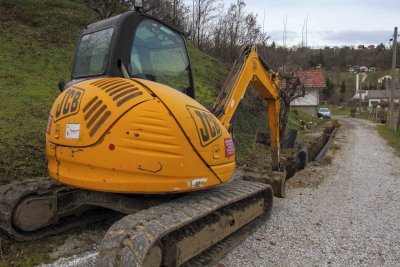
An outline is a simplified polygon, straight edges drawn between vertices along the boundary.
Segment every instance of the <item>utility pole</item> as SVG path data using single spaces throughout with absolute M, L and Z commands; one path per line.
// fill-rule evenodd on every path
M 356 76 L 356 93 L 360 94 L 359 95 L 359 111 L 361 115 L 361 95 L 360 84 L 360 80 L 359 73 L 357 73 Z
M 394 30 L 393 42 L 392 47 L 393 54 L 392 57 L 392 80 L 390 94 L 389 113 L 389 127 L 395 130 L 394 119 L 393 121 L 394 111 L 394 91 L 396 88 L 396 66 L 397 46 L 397 27 L 395 27 Z

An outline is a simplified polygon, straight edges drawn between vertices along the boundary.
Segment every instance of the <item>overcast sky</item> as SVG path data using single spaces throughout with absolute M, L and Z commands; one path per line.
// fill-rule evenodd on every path
M 385 1 L 375 0 L 323 0 L 319 1 L 313 0 L 244 0 L 246 3 L 246 10 L 257 14 L 260 25 L 263 25 L 264 9 L 265 11 L 265 17 L 264 28 L 266 33 L 272 37 L 270 39 L 282 45 L 283 22 L 287 14 L 287 45 L 291 46 L 300 44 L 302 39 L 302 30 L 305 18 L 308 16 L 308 45 L 313 47 L 353 45 L 354 46 L 361 44 L 367 45 L 372 44 L 376 45 L 382 42 L 387 45 L 392 34 L 395 26 L 400 26 L 400 0 L 389 0 Z M 237 0 L 223 0 L 225 8 Z

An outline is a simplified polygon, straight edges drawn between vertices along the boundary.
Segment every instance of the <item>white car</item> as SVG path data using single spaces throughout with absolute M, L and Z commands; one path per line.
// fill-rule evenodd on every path
M 329 109 L 327 108 L 320 108 L 317 114 L 318 117 L 321 118 L 325 118 L 330 119 L 331 117 L 331 113 Z

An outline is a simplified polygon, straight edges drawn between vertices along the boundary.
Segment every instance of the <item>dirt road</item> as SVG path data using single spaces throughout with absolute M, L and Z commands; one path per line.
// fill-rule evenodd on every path
M 400 159 L 377 133 L 371 124 L 353 119 L 341 118 L 343 125 L 336 139 L 334 149 L 327 154 L 326 162 L 332 157 L 332 153 L 337 149 L 332 163 L 326 166 L 315 164 L 303 172 L 298 173 L 290 183 L 295 188 L 289 189 L 287 199 L 275 199 L 271 220 L 221 261 L 227 266 L 331 266 L 400 266 Z
M 377 133 L 371 124 L 357 120 L 342 118 L 342 126 L 331 149 L 321 163 L 312 163 L 304 170 L 298 173 L 289 181 L 286 199 L 275 199 L 274 207 L 270 218 L 265 225 L 221 261 L 227 266 L 350 266 L 358 265 L 379 266 L 400 266 L 400 159 Z M 59 261 L 51 266 L 94 266 L 96 254 L 95 250 Z

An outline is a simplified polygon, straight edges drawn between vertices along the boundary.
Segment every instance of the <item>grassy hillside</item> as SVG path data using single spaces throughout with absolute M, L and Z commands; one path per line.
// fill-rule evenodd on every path
M 0 99 L 2 99 L 0 110 L 0 176 L 11 178 L 42 175 L 46 174 L 46 163 L 44 155 L 44 133 L 49 110 L 53 101 L 59 92 L 57 88 L 57 82 L 63 79 L 68 80 L 74 52 L 74 47 L 82 26 L 92 14 L 77 2 L 53 0 L 45 1 L 2 0 L 0 4 L 0 52 Z
M 6 177 L 0 183 L 19 177 L 25 177 L 46 175 L 46 161 L 44 151 L 45 131 L 48 113 L 53 102 L 59 92 L 56 84 L 61 80 L 69 80 L 76 44 L 82 27 L 95 16 L 92 12 L 85 7 L 80 1 L 58 0 L 2 0 L 0 6 L 0 79 L 0 177 Z M 209 56 L 196 49 L 193 45 L 189 45 L 189 49 L 192 63 L 197 97 L 200 102 L 208 107 L 212 106 L 219 88 L 228 72 L 228 67 Z
M 395 133 L 386 125 L 377 125 L 376 127 L 378 132 L 382 137 L 388 141 L 388 144 L 392 146 L 397 152 L 400 156 L 400 133 Z

